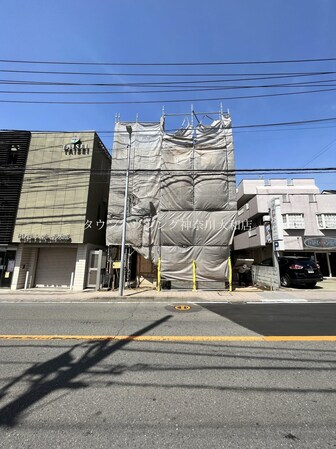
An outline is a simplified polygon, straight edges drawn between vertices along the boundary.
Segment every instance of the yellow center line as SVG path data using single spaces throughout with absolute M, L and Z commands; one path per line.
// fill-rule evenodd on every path
M 0 340 L 74 340 L 85 340 L 89 341 L 96 340 L 136 341 L 149 342 L 238 342 L 242 341 L 251 342 L 270 342 L 311 341 L 315 342 L 320 341 L 336 342 L 336 336 L 254 336 L 174 336 L 161 336 L 157 335 L 153 336 L 148 336 L 144 335 L 140 336 L 134 336 L 86 335 L 36 335 L 6 334 L 4 335 L 0 335 Z

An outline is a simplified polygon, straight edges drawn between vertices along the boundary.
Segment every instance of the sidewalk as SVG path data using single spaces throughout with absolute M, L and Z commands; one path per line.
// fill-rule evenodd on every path
M 231 292 L 227 291 L 188 291 L 166 290 L 159 292 L 150 288 L 126 289 L 123 297 L 118 296 L 118 291 L 102 291 L 86 290 L 79 292 L 74 292 L 67 289 L 40 289 L 14 290 L 0 289 L 0 302 L 28 302 L 84 302 L 164 302 L 180 303 L 189 302 L 226 302 L 235 303 L 258 302 L 289 302 L 306 301 L 310 302 L 321 301 L 333 301 L 336 303 L 336 290 L 323 289 L 318 287 L 314 289 L 281 289 L 277 291 L 265 291 L 252 286 L 245 288 L 238 288 Z

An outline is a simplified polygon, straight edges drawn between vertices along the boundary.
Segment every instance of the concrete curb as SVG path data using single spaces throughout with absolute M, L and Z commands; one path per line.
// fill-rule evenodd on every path
M 271 302 L 322 302 L 327 301 L 336 302 L 336 292 L 332 291 L 314 290 L 291 290 L 267 291 L 255 290 L 235 291 L 231 292 L 225 291 L 200 291 L 196 292 L 186 291 L 172 291 L 158 292 L 150 290 L 138 291 L 126 291 L 124 297 L 120 297 L 117 291 L 85 291 L 81 292 L 59 291 L 44 291 L 31 289 L 24 291 L 0 291 L 0 303 L 42 303 L 46 302 L 51 303 L 86 303 L 90 302 L 103 303 L 141 303 L 145 302 L 160 303 L 173 303 L 224 302 L 232 303 Z

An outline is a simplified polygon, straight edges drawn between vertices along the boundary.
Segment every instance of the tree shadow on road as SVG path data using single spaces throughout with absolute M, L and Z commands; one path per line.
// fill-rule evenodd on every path
M 160 319 L 134 333 L 129 337 L 119 341 L 111 343 L 111 339 L 102 340 L 77 344 L 64 353 L 43 363 L 34 365 L 28 369 L 21 375 L 16 378 L 0 389 L 0 400 L 4 397 L 11 387 L 22 381 L 27 381 L 31 384 L 28 389 L 18 397 L 7 404 L 0 409 L 0 426 L 13 427 L 17 424 L 21 415 L 28 409 L 55 391 L 67 389 L 71 390 L 88 387 L 86 383 L 77 379 L 80 375 L 85 373 L 104 359 L 122 348 L 131 342 L 134 337 L 140 336 L 157 327 L 171 318 L 171 314 Z M 75 349 L 80 347 L 88 348 L 78 361 L 73 354 Z

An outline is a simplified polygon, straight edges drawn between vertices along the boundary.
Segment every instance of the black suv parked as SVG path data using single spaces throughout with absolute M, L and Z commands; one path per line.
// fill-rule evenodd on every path
M 288 287 L 292 285 L 300 285 L 312 288 L 319 282 L 323 280 L 323 276 L 317 263 L 313 260 L 309 258 L 293 256 L 283 256 L 278 258 L 280 273 L 280 283 L 282 287 Z M 263 261 L 260 265 L 267 266 L 272 266 L 274 261 L 270 258 Z

